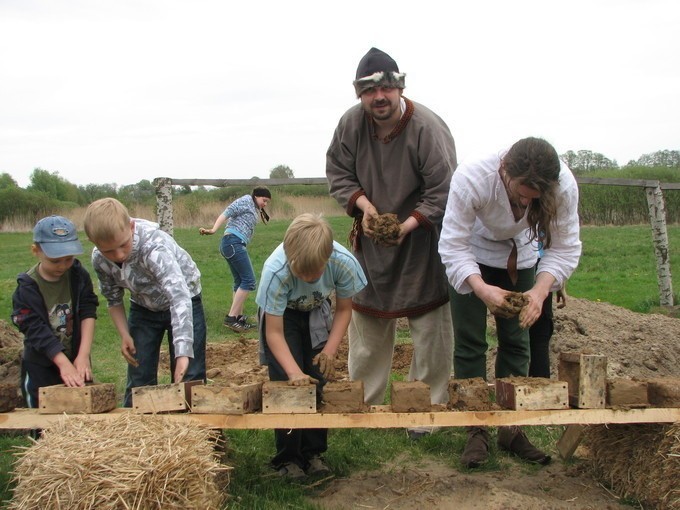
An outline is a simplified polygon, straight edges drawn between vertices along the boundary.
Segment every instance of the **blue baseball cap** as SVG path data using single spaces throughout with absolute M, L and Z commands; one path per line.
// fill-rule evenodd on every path
M 69 220 L 61 216 L 53 215 L 38 221 L 33 230 L 33 241 L 39 244 L 41 249 L 48 258 L 58 258 L 82 254 L 84 250 L 77 236 L 75 225 Z

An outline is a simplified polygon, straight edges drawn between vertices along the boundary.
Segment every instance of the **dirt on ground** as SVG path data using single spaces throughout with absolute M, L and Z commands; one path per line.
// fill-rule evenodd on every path
M 356 473 L 346 478 L 332 480 L 313 498 L 314 502 L 327 509 L 382 509 L 419 510 L 426 506 L 441 509 L 617 509 L 629 508 L 610 490 L 591 476 L 585 450 L 577 449 L 577 462 L 564 463 L 553 449 L 553 463 L 537 471 L 530 470 L 519 461 L 497 472 L 468 472 L 432 459 L 424 459 L 415 464 L 409 459 L 396 459 L 381 469 Z M 556 377 L 559 351 L 586 352 L 608 356 L 608 377 L 649 378 L 680 375 L 680 319 L 657 314 L 640 314 L 606 303 L 569 298 L 565 308 L 555 310 L 555 331 L 551 343 L 552 377 Z M 216 382 L 249 382 L 266 380 L 266 368 L 257 365 L 257 340 L 242 339 L 238 341 L 208 345 L 209 377 Z M 393 371 L 408 375 L 412 354 L 412 344 L 397 344 L 393 359 Z M 343 342 L 336 362 L 337 378 L 347 378 L 347 343 Z M 491 348 L 487 362 L 488 380 L 493 381 L 496 348 Z M 488 327 L 491 334 L 495 332 L 494 320 L 489 316 Z M 408 329 L 407 320 L 400 320 L 398 328 Z
M 334 479 L 323 486 L 312 500 L 327 509 L 383 509 L 420 510 L 425 506 L 441 509 L 616 509 L 630 508 L 590 474 L 584 451 L 577 449 L 577 462 L 562 462 L 553 448 L 553 463 L 536 471 L 528 468 L 518 461 L 500 471 L 469 472 L 429 458 L 414 462 L 408 459 L 397 459 L 377 470 L 353 473 L 351 477 Z M 557 375 L 558 354 L 563 350 L 607 355 L 609 377 L 648 378 L 680 375 L 680 319 L 658 314 L 640 314 L 605 303 L 588 301 L 569 297 L 566 308 L 555 310 L 555 331 L 551 344 L 553 378 Z M 250 338 L 230 339 L 209 343 L 207 350 L 208 377 L 212 382 L 244 384 L 268 379 L 266 367 L 259 365 L 257 340 Z M 403 374 L 408 374 L 412 353 L 411 344 L 397 344 L 393 360 L 393 370 Z M 347 343 L 343 342 L 336 364 L 337 378 L 347 377 Z M 11 325 L 0 323 L 0 336 L 12 335 L 11 343 L 16 347 L 16 333 Z M 487 362 L 489 381 L 493 381 L 495 350 L 491 348 Z M 399 320 L 399 328 L 408 329 L 407 321 Z M 491 316 L 488 323 L 490 332 L 496 328 Z M 3 359 L 0 373 L 8 361 Z M 15 362 L 10 362 L 10 368 L 19 365 Z M 15 372 L 11 377 L 18 380 Z

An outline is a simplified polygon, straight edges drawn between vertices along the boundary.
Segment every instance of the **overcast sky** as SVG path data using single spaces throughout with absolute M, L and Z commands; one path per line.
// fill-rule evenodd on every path
M 179 178 L 264 178 L 279 164 L 289 165 L 297 178 L 325 176 L 325 153 L 340 115 L 357 102 L 352 85 L 358 62 L 372 45 L 389 53 L 407 75 L 405 96 L 426 105 L 446 121 L 456 141 L 459 160 L 498 150 L 525 136 L 544 136 L 561 153 L 583 149 L 599 152 L 622 165 L 646 153 L 664 149 L 680 150 L 680 3 L 676 0 L 512 0 L 374 2 L 319 0 L 306 1 L 152 0 L 0 0 L 0 173 L 7 172 L 23 187 L 35 167 L 57 173 L 74 184 L 103 183 L 131 184 L 160 176 Z

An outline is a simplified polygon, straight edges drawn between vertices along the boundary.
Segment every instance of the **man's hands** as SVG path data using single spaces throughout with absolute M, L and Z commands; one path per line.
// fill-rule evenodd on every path
M 199 234 L 202 235 L 213 235 L 215 232 L 215 230 L 213 229 L 199 228 Z
M 322 351 L 313 358 L 313 364 L 318 366 L 318 368 L 325 380 L 329 381 L 334 379 L 335 375 L 335 356 L 326 353 Z
M 369 237 L 373 239 L 374 233 L 372 227 L 375 221 L 379 215 L 377 211 L 373 205 L 369 203 L 363 211 L 362 224 L 362 229 L 364 234 Z

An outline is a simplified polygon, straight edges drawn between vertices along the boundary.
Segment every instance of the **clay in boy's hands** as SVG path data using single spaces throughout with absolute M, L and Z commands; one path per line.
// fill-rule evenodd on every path
M 317 365 L 319 370 L 323 376 L 327 380 L 333 380 L 335 375 L 335 365 L 334 367 L 335 356 L 333 356 L 323 352 L 322 352 L 313 357 L 313 364 Z
M 313 384 L 318 384 L 319 382 L 318 380 L 309 376 L 305 374 L 300 374 L 292 377 L 288 381 L 288 386 L 305 386 Z

